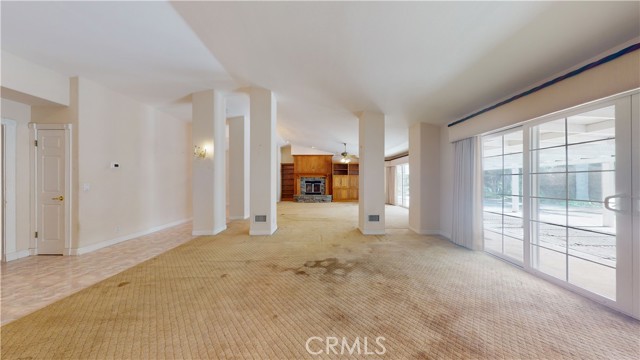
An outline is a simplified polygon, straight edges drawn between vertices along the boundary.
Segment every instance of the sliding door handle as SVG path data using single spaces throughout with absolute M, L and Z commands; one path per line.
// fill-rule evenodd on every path
M 621 213 L 624 211 L 623 210 L 612 207 L 611 208 L 611 203 L 610 203 L 612 199 L 621 198 L 623 198 L 627 196 L 623 194 L 615 194 L 617 195 L 613 195 L 605 197 L 604 202 L 604 207 L 608 210 L 615 212 Z

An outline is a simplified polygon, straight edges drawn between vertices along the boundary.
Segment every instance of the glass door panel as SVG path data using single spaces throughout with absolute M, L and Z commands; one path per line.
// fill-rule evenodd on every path
M 517 129 L 483 138 L 483 208 L 484 230 L 484 247 L 486 251 L 514 262 L 522 263 L 524 258 L 523 197 L 523 129 Z
M 573 285 L 617 302 L 620 293 L 619 286 L 620 241 L 627 241 L 629 221 L 620 221 L 621 217 L 625 218 L 620 199 L 616 205 L 610 197 L 625 192 L 631 179 L 627 177 L 627 171 L 617 171 L 622 166 L 630 168 L 630 142 L 626 133 L 630 133 L 630 123 L 627 115 L 629 103 L 627 98 L 598 108 L 530 127 L 529 132 L 530 229 L 531 267 Z

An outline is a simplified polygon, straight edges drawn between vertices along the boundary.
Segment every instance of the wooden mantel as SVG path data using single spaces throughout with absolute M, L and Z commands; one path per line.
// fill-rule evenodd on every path
M 295 195 L 300 195 L 300 177 L 326 177 L 325 194 L 323 195 L 332 195 L 332 155 L 294 155 L 294 173 Z

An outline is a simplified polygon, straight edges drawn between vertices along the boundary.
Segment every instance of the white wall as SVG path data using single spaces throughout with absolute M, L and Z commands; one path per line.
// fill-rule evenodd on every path
M 281 163 L 288 164 L 292 164 L 294 163 L 294 159 L 292 155 L 292 146 L 290 145 L 285 145 L 280 148 L 281 156 Z
M 16 253 L 25 252 L 29 250 L 30 228 L 30 198 L 29 179 L 30 174 L 29 167 L 29 153 L 30 149 L 28 124 L 31 119 L 31 107 L 27 105 L 5 99 L 1 100 L 1 118 L 16 121 L 16 227 Z
M 416 123 L 409 130 L 409 177 L 410 191 L 409 224 L 410 229 L 416 233 L 429 235 L 441 233 L 440 226 L 441 211 L 440 204 L 441 189 L 440 178 L 440 127 L 424 123 Z
M 79 82 L 79 177 L 77 186 L 83 189 L 85 184 L 89 185 L 90 191 L 81 190 L 79 196 L 79 248 L 85 248 L 111 241 L 191 218 L 191 163 L 192 157 L 191 136 L 189 124 L 106 88 L 90 80 L 81 78 Z M 117 170 L 110 167 L 111 162 L 118 162 L 120 166 Z
M 291 144 L 290 147 L 290 151 L 291 155 L 334 155 L 333 153 L 312 148 L 293 144 Z
M 2 97 L 34 105 L 38 104 L 42 105 L 47 103 L 63 105 L 70 105 L 70 87 L 69 78 L 65 76 L 16 56 L 3 50 L 2 53 Z

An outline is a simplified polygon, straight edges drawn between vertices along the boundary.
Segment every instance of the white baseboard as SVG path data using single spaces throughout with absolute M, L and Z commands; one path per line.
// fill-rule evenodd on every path
M 191 221 L 191 219 L 184 219 L 181 220 L 158 226 L 142 231 L 126 235 L 112 239 L 108 240 L 102 241 L 98 243 L 74 249 L 69 249 L 69 255 L 80 255 L 88 253 L 132 239 L 150 234 L 159 231 L 176 226 L 183 224 L 187 222 Z
M 371 229 L 367 230 L 360 228 L 358 228 L 363 235 L 384 235 L 386 234 L 386 230 L 384 229 Z
M 226 225 L 218 227 L 212 230 L 196 230 L 192 231 L 192 235 L 195 236 L 211 236 L 216 235 L 227 229 Z
M 441 231 L 440 230 L 439 235 L 442 237 L 450 241 L 451 239 L 451 235 L 450 233 L 446 233 Z
M 23 251 L 18 251 L 5 254 L 5 261 L 9 262 L 10 261 L 16 260 L 22 258 L 27 257 L 31 255 L 29 250 L 21 250 Z
M 245 216 L 229 216 L 229 220 L 244 220 L 249 219 L 249 215 Z
M 433 235 L 440 235 L 442 234 L 441 231 L 437 230 L 420 229 L 416 229 L 410 226 L 409 225 L 409 229 L 414 232 L 420 235 L 428 235 L 426 236 Z
M 249 235 L 252 236 L 269 236 L 276 232 L 278 228 L 277 226 L 272 229 L 250 229 Z

